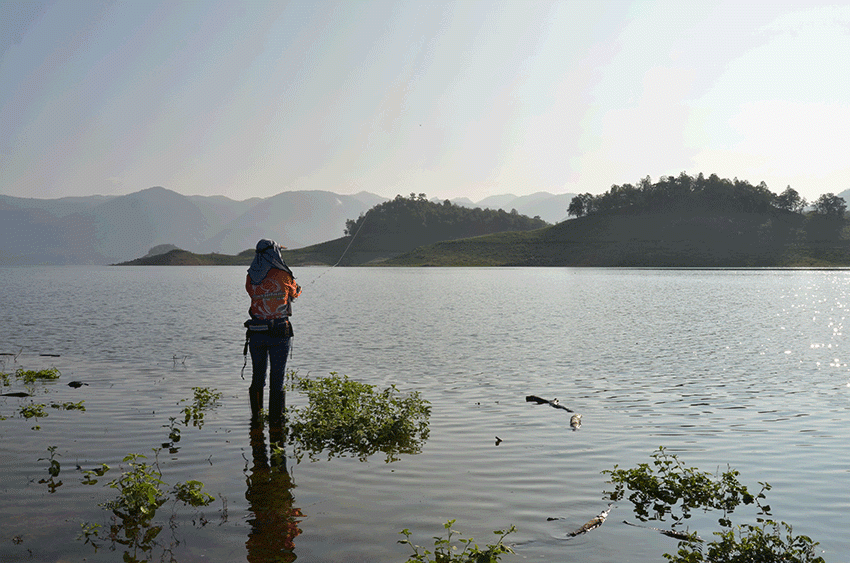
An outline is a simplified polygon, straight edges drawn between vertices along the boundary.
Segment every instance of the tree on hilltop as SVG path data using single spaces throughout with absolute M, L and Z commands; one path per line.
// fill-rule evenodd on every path
M 361 231 L 362 235 L 391 235 L 398 238 L 426 242 L 469 237 L 505 231 L 526 231 L 546 227 L 547 223 L 538 217 L 530 218 L 513 210 L 509 211 L 476 208 L 472 209 L 456 205 L 448 200 L 439 203 L 428 201 L 425 193 L 411 193 L 408 198 L 398 195 L 393 199 L 377 205 L 355 219 L 348 219 L 345 224 L 344 234 L 350 237 Z
M 805 208 L 808 203 L 805 198 L 802 198 L 797 191 L 790 187 L 789 184 L 783 192 L 776 197 L 776 205 L 778 208 L 793 212 L 800 212 Z
M 625 208 L 650 212 L 694 211 L 766 213 L 779 209 L 800 213 L 807 203 L 798 193 L 789 186 L 778 196 L 771 191 L 763 180 L 756 186 L 745 180 L 733 179 L 723 179 L 712 173 L 707 179 L 702 173 L 693 178 L 683 172 L 676 176 L 662 176 L 654 184 L 648 176 L 636 184 L 613 185 L 607 192 L 596 196 L 586 193 L 574 197 L 567 211 L 569 215 L 578 217 L 600 212 L 608 212 Z M 830 199 L 823 201 L 824 208 L 835 214 L 835 202 Z
M 814 202 L 815 212 L 821 215 L 837 218 L 843 218 L 847 208 L 846 201 L 841 197 L 837 196 L 833 193 L 827 193 L 822 195 Z

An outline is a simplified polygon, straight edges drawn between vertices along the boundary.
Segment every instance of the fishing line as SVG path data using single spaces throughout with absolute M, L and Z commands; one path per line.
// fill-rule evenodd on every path
M 363 217 L 360 225 L 349 243 L 336 263 L 329 268 L 323 272 L 307 285 L 312 285 L 319 279 L 331 270 L 340 264 L 342 260 L 348 251 L 362 228 L 366 221 L 365 221 L 368 216 L 368 211 Z
M 320 278 L 340 264 L 342 260 L 350 248 L 366 221 L 365 220 L 368 215 L 368 211 L 363 217 L 360 225 L 355 233 L 352 237 L 342 254 L 337 261 L 337 262 L 323 272 L 309 283 L 308 286 L 311 286 Z M 289 349 L 290 359 L 293 357 L 293 344 L 294 336 L 290 340 L 290 351 Z M 243 364 L 243 372 L 245 366 Z

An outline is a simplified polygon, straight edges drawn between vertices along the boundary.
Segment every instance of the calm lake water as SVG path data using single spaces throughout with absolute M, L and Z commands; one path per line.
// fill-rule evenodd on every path
M 774 487 L 766 494 L 774 517 L 815 540 L 828 563 L 850 561 L 850 353 L 847 343 L 850 271 L 568 269 L 564 268 L 465 269 L 299 268 L 295 273 L 305 291 L 294 307 L 295 338 L 289 367 L 316 377 L 338 372 L 365 383 L 420 392 L 432 405 L 430 437 L 421 453 L 386 464 L 383 457 L 287 461 L 288 477 L 267 484 L 268 502 L 295 511 L 300 532 L 293 540 L 298 561 L 403 562 L 411 551 L 398 543 L 400 529 L 409 528 L 415 543 L 431 546 L 446 520 L 457 519 L 456 528 L 481 545 L 494 541 L 493 530 L 517 525 L 508 539 L 518 552 L 503 561 L 651 562 L 676 549 L 676 540 L 621 523 L 636 520 L 630 502 L 617 502 L 603 527 L 570 540 L 565 536 L 607 507 L 603 470 L 646 463 L 659 445 L 706 472 L 734 468 L 752 492 L 765 480 Z M 118 493 L 104 485 L 119 474 L 125 454 L 143 453 L 153 462 L 153 450 L 168 441 L 169 417 L 178 416 L 197 385 L 223 392 L 220 406 L 207 412 L 203 428 L 183 427 L 181 441 L 159 452 L 158 463 L 167 484 L 199 479 L 218 500 L 206 508 L 190 509 L 169 502 L 157 512 L 162 548 L 150 552 L 153 561 L 261 561 L 263 500 L 248 492 L 248 483 L 260 480 L 249 439 L 247 381 L 240 377 L 247 305 L 243 267 L 21 267 L 0 269 L 0 353 L 0 372 L 57 367 L 61 380 L 39 387 L 36 403 L 85 402 L 86 412 L 49 409 L 47 418 L 21 419 L 19 409 L 34 399 L 0 397 L 0 546 L 0 561 L 119 561 L 125 548 L 102 537 L 99 551 L 79 540 L 82 522 L 109 526 L 110 511 L 99 507 Z M 555 399 L 584 416 L 580 431 L 570 431 L 568 412 L 524 401 L 527 394 Z M 718 514 L 698 512 L 688 523 L 710 540 Z M 97 485 L 83 485 L 83 472 L 105 463 L 113 468 Z M 53 493 L 46 479 L 51 445 L 62 468 Z M 754 511 L 738 510 L 732 521 L 754 522 Z M 89 384 L 76 390 L 65 385 L 74 379 Z

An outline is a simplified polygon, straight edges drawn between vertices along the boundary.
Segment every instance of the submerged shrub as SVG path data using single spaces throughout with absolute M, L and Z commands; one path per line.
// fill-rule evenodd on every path
M 346 376 L 332 372 L 330 376 L 316 379 L 297 378 L 293 384 L 296 389 L 305 393 L 309 400 L 308 406 L 301 409 L 293 408 L 288 410 L 290 441 L 313 455 L 324 450 L 331 456 L 349 454 L 356 455 L 362 460 L 377 452 L 385 452 L 387 462 L 395 461 L 399 454 L 418 454 L 429 433 L 428 424 L 430 405 L 417 391 L 402 396 L 394 385 L 378 392 L 374 386 L 353 381 Z
M 758 525 L 744 524 L 736 528 L 714 533 L 721 539 L 707 545 L 707 550 L 682 541 L 676 555 L 664 554 L 666 559 L 675 563 L 699 563 L 703 562 L 718 563 L 825 563 L 824 559 L 815 553 L 815 548 L 818 544 L 805 535 L 793 536 L 791 526 L 784 522 L 778 523 L 772 520 L 767 520 Z
M 619 469 L 617 465 L 613 470 L 605 470 L 602 474 L 609 474 L 615 491 L 603 493 L 612 501 L 618 501 L 623 497 L 625 488 L 632 492 L 628 498 L 633 504 L 636 515 L 640 520 L 654 519 L 663 520 L 668 513 L 675 522 L 690 518 L 692 509 L 716 509 L 724 511 L 724 517 L 720 519 L 721 525 L 728 525 L 725 517 L 741 504 L 753 504 L 756 499 L 738 480 L 739 472 L 731 469 L 717 476 L 685 466 L 675 454 L 668 454 L 662 447 L 651 455 L 653 459 L 652 466 L 645 463 L 629 470 Z M 760 492 L 759 498 L 765 498 Z
M 472 538 L 465 539 L 460 537 L 456 541 L 465 547 L 458 552 L 458 545 L 452 545 L 452 535 L 461 534 L 452 528 L 456 520 L 452 519 L 445 523 L 446 537 L 434 536 L 434 551 L 429 550 L 414 544 L 410 540 L 411 532 L 407 529 L 400 531 L 406 537 L 397 543 L 410 545 L 414 553 L 406 563 L 497 563 L 501 555 L 507 553 L 515 553 L 512 549 L 502 543 L 507 535 L 516 531 L 515 526 L 511 526 L 508 530 L 499 530 L 492 532 L 499 537 L 495 544 L 488 544 L 485 550 L 481 550 Z
M 761 503 L 771 486 L 761 482 L 762 490 L 754 496 L 738 480 L 739 473 L 732 469 L 715 476 L 692 467 L 687 467 L 673 454 L 668 454 L 662 447 L 652 455 L 653 464 L 639 464 L 636 468 L 605 470 L 615 487 L 613 491 L 603 494 L 612 501 L 621 500 L 629 490 L 628 500 L 632 502 L 636 516 L 643 521 L 653 519 L 662 520 L 670 514 L 675 526 L 690 517 L 691 509 L 722 510 L 724 515 L 717 520 L 724 530 L 713 533 L 720 539 L 705 544 L 699 543 L 697 533 L 679 543 L 676 555 L 664 554 L 665 559 L 677 563 L 771 563 L 779 561 L 790 563 L 825 563 L 814 551 L 818 543 L 803 535 L 793 536 L 791 525 L 758 516 L 755 524 L 746 523 L 735 526 L 728 517 L 740 504 L 757 504 L 761 516 L 769 516 L 770 506 Z

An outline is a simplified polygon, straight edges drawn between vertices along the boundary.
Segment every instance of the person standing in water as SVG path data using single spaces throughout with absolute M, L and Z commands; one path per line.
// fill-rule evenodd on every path
M 269 377 L 269 430 L 280 430 L 282 423 L 282 414 L 285 407 L 285 397 L 283 385 L 287 357 L 293 332 L 289 318 L 292 313 L 292 301 L 300 295 L 302 289 L 295 281 L 294 275 L 281 257 L 281 247 L 272 240 L 262 239 L 256 245 L 255 256 L 248 271 L 245 288 L 251 299 L 249 311 L 250 319 L 246 322 L 248 345 L 252 362 L 252 381 L 249 390 L 252 425 L 258 425 L 263 404 L 263 392 L 266 380 L 267 366 L 270 366 Z

